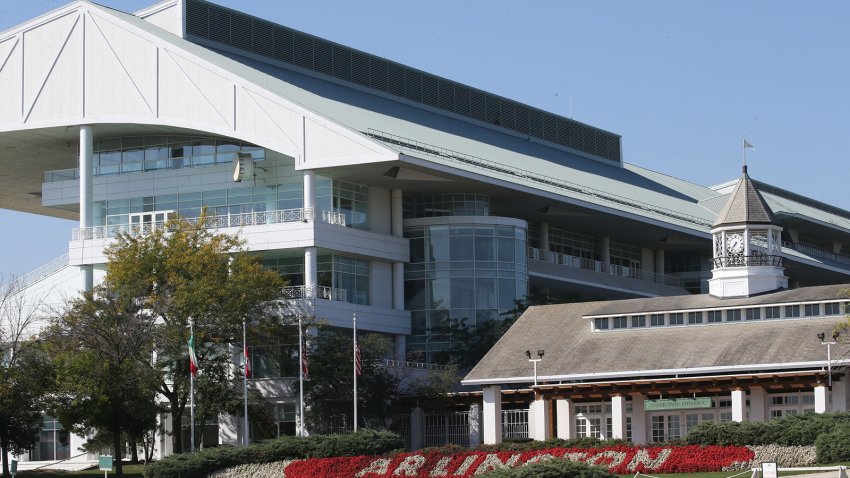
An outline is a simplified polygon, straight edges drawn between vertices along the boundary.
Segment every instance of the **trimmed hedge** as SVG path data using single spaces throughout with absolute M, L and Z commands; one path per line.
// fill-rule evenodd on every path
M 792 415 L 763 422 L 743 422 L 703 423 L 691 429 L 686 438 L 687 444 L 704 445 L 766 445 L 773 444 L 789 446 L 814 446 L 820 435 L 831 433 L 838 428 L 850 427 L 850 412 L 838 412 L 827 414 L 817 414 L 811 413 L 800 415 Z
M 220 469 L 250 463 L 267 463 L 285 460 L 319 457 L 331 457 L 369 455 L 378 455 L 404 448 L 404 443 L 398 435 L 384 431 L 362 430 L 354 434 L 342 435 L 320 435 L 305 437 L 288 437 L 256 443 L 245 448 L 229 446 L 223 446 L 202 450 L 194 453 L 174 454 L 145 467 L 145 478 L 204 478 L 207 474 Z
M 842 424 L 829 433 L 825 433 L 817 437 L 816 444 L 817 462 L 822 464 L 843 462 L 850 461 L 850 425 Z
M 576 462 L 565 460 L 549 460 L 521 466 L 513 468 L 508 468 L 490 471 L 479 475 L 483 478 L 616 478 L 616 476 L 608 472 L 603 468 L 588 465 L 584 463 Z

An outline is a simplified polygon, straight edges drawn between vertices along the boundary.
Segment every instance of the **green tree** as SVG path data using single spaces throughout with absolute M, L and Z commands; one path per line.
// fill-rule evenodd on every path
M 10 453 L 17 455 L 31 448 L 38 440 L 38 432 L 42 422 L 45 405 L 44 398 L 50 390 L 52 367 L 39 343 L 31 336 L 33 328 L 40 315 L 40 304 L 25 301 L 24 291 L 18 286 L 18 282 L 13 281 L 8 284 L 0 287 L 0 455 L 2 455 L 2 473 L 4 478 L 10 476 L 8 458 Z
M 277 273 L 263 268 L 258 256 L 247 253 L 243 248 L 244 243 L 235 236 L 213 232 L 208 226 L 206 215 L 196 220 L 177 219 L 169 222 L 165 227 L 143 235 L 123 235 L 107 249 L 107 281 L 112 291 L 124 297 L 132 297 L 157 320 L 155 369 L 159 371 L 159 392 L 167 399 L 175 427 L 179 431 L 187 405 L 189 394 L 188 339 L 190 318 L 194 323 L 196 350 L 202 372 L 216 369 L 219 365 L 230 361 L 230 355 L 220 351 L 230 344 L 241 343 L 242 320 L 250 320 L 255 329 L 265 330 L 281 318 L 270 302 L 279 297 L 284 282 Z M 182 433 L 174 435 L 174 451 L 183 452 Z
M 343 416 L 348 417 L 346 423 L 350 425 L 353 414 L 353 370 L 354 365 L 352 336 L 334 331 L 320 331 L 319 335 L 312 339 L 311 349 L 315 352 L 309 354 L 309 380 L 305 382 L 305 402 L 311 406 L 305 415 L 311 428 L 324 428 L 330 425 L 330 418 Z M 358 343 L 361 354 L 361 367 L 362 373 L 358 378 L 358 425 L 378 426 L 383 424 L 383 420 L 394 412 L 397 402 L 398 378 L 384 366 L 383 360 L 390 355 L 393 345 L 390 340 L 379 334 L 358 334 Z
M 108 280 L 101 285 L 71 301 L 66 311 L 53 321 L 45 336 L 57 370 L 57 391 L 52 400 L 57 416 L 64 426 L 79 434 L 92 434 L 98 431 L 105 432 L 111 437 L 117 477 L 123 476 L 122 455 L 124 434 L 134 435 L 155 428 L 157 410 L 155 399 L 159 375 L 151 365 L 157 321 L 137 298 L 113 293 Z

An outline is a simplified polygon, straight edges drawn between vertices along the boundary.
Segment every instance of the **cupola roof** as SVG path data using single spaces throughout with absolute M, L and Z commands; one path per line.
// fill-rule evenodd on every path
M 748 175 L 746 164 L 740 179 L 725 206 L 714 222 L 713 227 L 741 224 L 775 224 L 773 213 Z

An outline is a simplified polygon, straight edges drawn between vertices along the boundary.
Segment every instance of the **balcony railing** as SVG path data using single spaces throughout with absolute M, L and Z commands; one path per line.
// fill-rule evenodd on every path
M 782 267 L 784 263 L 784 257 L 778 255 L 758 254 L 752 255 L 733 255 L 717 257 L 713 259 L 714 267 L 734 267 L 757 266 L 769 266 Z
M 296 299 L 318 299 L 347 302 L 347 290 L 343 289 L 335 288 L 324 286 L 288 286 L 283 288 L 283 298 L 291 300 Z
M 820 247 L 797 243 L 783 241 L 782 246 L 805 254 L 829 261 L 836 263 L 841 264 L 845 267 L 850 267 L 850 256 L 843 254 L 838 254 Z
M 681 278 L 673 276 L 645 271 L 640 269 L 612 264 L 608 264 L 600 261 L 548 251 L 537 248 L 528 248 L 528 256 L 530 259 L 562 265 L 569 267 L 593 271 L 650 282 L 676 287 L 683 287 L 683 282 Z
M 69 264 L 69 256 L 67 253 L 62 256 L 51 261 L 28 273 L 4 285 L 0 285 L 0 294 L 4 291 L 9 291 L 13 292 L 22 290 L 61 270 Z
M 297 222 L 313 222 L 317 220 L 329 224 L 346 226 L 346 219 L 344 213 L 326 210 L 321 210 L 321 216 L 317 217 L 315 208 L 300 208 L 296 209 L 290 209 L 215 216 L 207 216 L 205 224 L 207 229 L 218 229 L 222 228 Z M 72 231 L 72 241 L 113 238 L 121 234 L 144 235 L 165 228 L 166 220 L 141 224 L 126 224 L 77 228 Z M 187 218 L 187 222 L 196 223 L 202 219 L 199 218 Z

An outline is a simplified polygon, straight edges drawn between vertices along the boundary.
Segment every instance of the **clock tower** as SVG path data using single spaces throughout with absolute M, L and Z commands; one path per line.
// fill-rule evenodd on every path
M 784 274 L 784 258 L 781 251 L 781 227 L 777 225 L 771 210 L 747 174 L 747 167 L 744 165 L 742 176 L 730 195 L 729 200 L 713 225 L 711 231 L 713 242 L 713 264 L 712 277 L 709 281 L 709 291 L 711 295 L 721 298 L 745 297 L 788 287 L 788 279 Z

